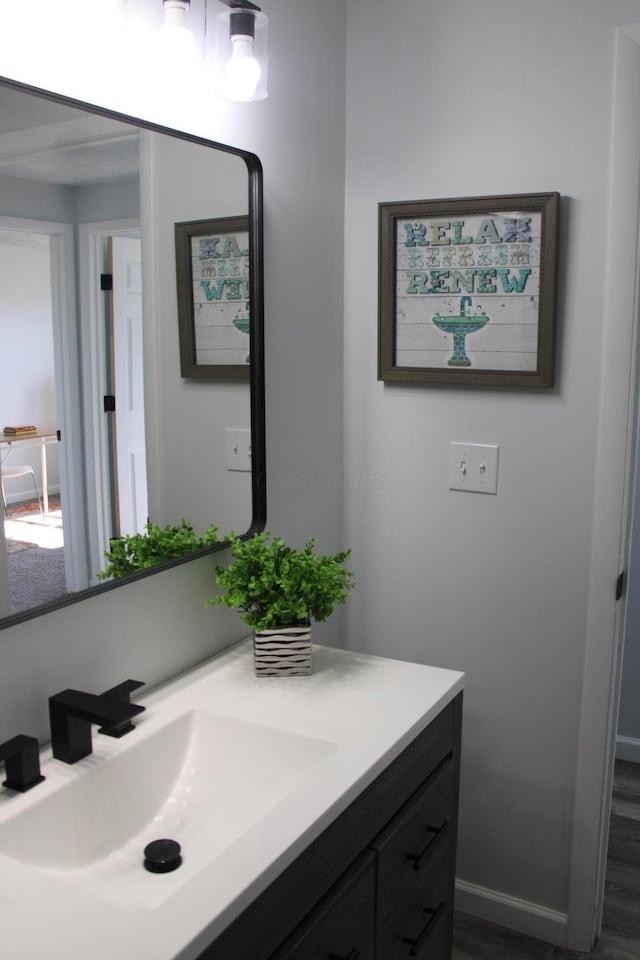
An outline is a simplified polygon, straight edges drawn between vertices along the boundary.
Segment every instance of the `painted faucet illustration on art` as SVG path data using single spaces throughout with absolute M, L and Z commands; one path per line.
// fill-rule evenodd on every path
M 472 310 L 472 298 L 468 296 L 463 296 L 460 301 L 460 310 L 459 315 L 444 316 L 437 313 L 432 319 L 434 324 L 442 331 L 453 335 L 453 352 L 448 362 L 448 366 L 457 367 L 468 367 L 472 365 L 465 348 L 465 339 L 468 334 L 478 331 L 490 321 L 490 317 L 483 312 L 473 315 Z

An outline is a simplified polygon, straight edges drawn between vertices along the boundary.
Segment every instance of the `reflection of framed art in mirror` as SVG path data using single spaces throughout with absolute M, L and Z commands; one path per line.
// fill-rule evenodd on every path
M 248 378 L 250 358 L 250 298 L 249 283 L 250 267 L 248 218 L 243 216 L 179 223 L 175 224 L 178 317 L 180 344 L 181 373 L 184 378 L 237 379 Z

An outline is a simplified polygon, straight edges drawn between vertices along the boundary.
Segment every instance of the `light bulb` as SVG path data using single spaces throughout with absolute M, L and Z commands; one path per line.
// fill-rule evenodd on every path
M 232 9 L 217 14 L 213 58 L 214 86 L 215 93 L 221 98 L 233 101 L 251 101 L 265 99 L 267 94 L 268 56 L 268 19 L 251 0 L 221 0 Z
M 232 45 L 232 54 L 225 67 L 224 73 L 227 96 L 234 100 L 249 101 L 254 97 L 260 78 L 261 73 L 260 64 L 253 54 L 253 37 L 241 35 L 232 35 L 231 39 Z
M 193 34 L 187 26 L 187 15 L 190 5 L 190 0 L 164 0 L 164 25 L 162 33 L 162 44 L 166 53 L 173 58 L 184 62 L 196 60 L 196 42 Z

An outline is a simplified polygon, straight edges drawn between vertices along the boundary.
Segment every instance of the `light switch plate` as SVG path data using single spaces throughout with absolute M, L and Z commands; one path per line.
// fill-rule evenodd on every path
M 497 494 L 498 460 L 499 445 L 455 442 L 451 442 L 450 449 L 449 478 L 449 489 L 490 494 Z
M 226 439 L 227 469 L 230 471 L 251 472 L 251 433 L 249 428 L 227 428 L 225 432 Z

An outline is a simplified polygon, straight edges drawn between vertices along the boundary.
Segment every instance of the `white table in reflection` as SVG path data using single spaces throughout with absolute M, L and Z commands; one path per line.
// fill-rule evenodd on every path
M 47 461 L 46 449 L 47 445 L 59 441 L 56 428 L 40 428 L 33 432 L 17 435 L 0 432 L 0 448 L 4 445 L 8 447 L 8 451 L 2 458 L 3 464 L 7 460 L 12 449 L 18 445 L 24 446 L 38 444 L 41 448 L 41 482 L 43 511 L 46 517 L 49 511 Z

